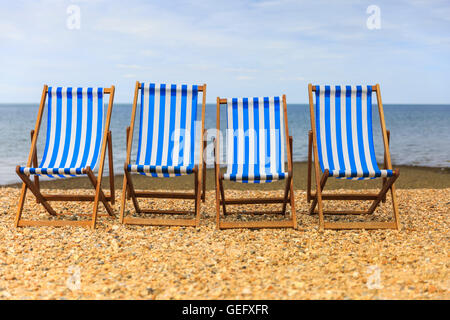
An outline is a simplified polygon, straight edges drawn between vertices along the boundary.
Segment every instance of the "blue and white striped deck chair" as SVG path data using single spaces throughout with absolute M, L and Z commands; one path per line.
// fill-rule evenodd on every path
M 199 215 L 200 197 L 204 198 L 204 163 L 201 156 L 203 152 L 204 113 L 205 109 L 206 85 L 172 85 L 136 82 L 136 86 L 130 127 L 127 130 L 127 158 L 124 169 L 125 173 L 121 214 L 121 222 L 127 224 L 166 225 L 197 226 L 199 222 Z M 193 194 L 170 192 L 138 192 L 134 190 L 131 173 L 136 173 L 155 178 L 166 178 L 186 175 L 194 173 L 195 190 Z M 195 211 L 168 211 L 141 209 L 137 201 L 138 197 L 153 198 L 164 198 L 191 199 L 195 200 Z M 127 197 L 132 198 L 135 209 L 137 213 L 195 214 L 195 219 L 143 219 L 123 216 Z M 139 118 L 139 135 L 136 162 L 131 163 L 131 147 L 138 102 L 140 99 Z M 199 93 L 203 93 L 202 108 L 198 113 Z M 201 123 L 201 131 L 198 135 L 197 127 Z M 195 158 L 197 147 L 199 147 L 198 159 Z M 201 194 L 202 182 L 203 176 L 203 194 Z
M 286 103 L 285 96 L 279 97 L 234 98 L 222 99 L 218 98 L 217 107 L 218 118 L 217 129 L 220 130 L 220 105 L 226 105 L 227 123 L 226 139 L 227 169 L 224 174 L 219 175 L 219 158 L 217 152 L 216 159 L 216 174 L 218 183 L 216 196 L 217 206 L 217 228 L 231 228 L 248 227 L 252 228 L 269 227 L 291 227 L 296 228 L 296 221 L 293 191 L 291 145 L 292 139 L 289 135 L 287 123 Z M 291 205 L 291 219 L 282 221 L 246 222 L 229 222 L 220 220 L 220 203 L 222 206 L 224 215 L 228 214 L 226 208 L 226 204 L 245 204 L 282 203 L 282 210 L 274 213 L 285 214 L 288 201 Z M 265 199 L 225 199 L 223 184 L 223 180 L 244 183 L 267 183 L 286 179 L 286 187 L 284 197 Z M 284 170 L 286 159 L 288 163 L 288 170 Z
M 392 170 L 389 149 L 389 131 L 386 130 L 379 86 L 315 86 L 309 85 L 311 121 L 312 130 L 309 135 L 309 162 L 307 200 L 313 202 L 310 209 L 311 214 L 316 212 L 315 208 L 317 203 L 320 222 L 320 228 L 345 229 L 362 228 L 399 228 L 398 211 L 393 184 L 399 175 L 399 170 Z M 372 214 L 381 201 L 385 202 L 386 194 L 390 189 L 392 193 L 394 212 L 394 222 L 378 222 L 328 223 L 323 220 L 323 214 Z M 322 191 L 328 177 L 350 180 L 361 180 L 383 178 L 382 190 L 377 194 L 323 194 Z M 376 92 L 384 144 L 385 169 L 379 169 L 375 154 L 372 125 L 372 94 Z M 331 211 L 323 211 L 322 200 L 372 200 L 372 206 L 366 211 L 341 212 Z M 316 193 L 311 194 L 311 167 L 312 151 L 314 156 L 317 189 Z M 322 173 L 322 179 L 318 178 L 319 169 Z M 315 103 L 314 105 L 313 92 L 315 93 Z
M 32 133 L 32 144 L 27 166 L 17 166 L 16 171 L 19 176 L 24 182 L 22 192 L 24 197 L 26 188 L 30 189 L 39 201 L 51 215 L 57 215 L 48 202 L 60 200 L 75 201 L 94 201 L 93 221 L 33 221 L 21 220 L 21 214 L 24 200 L 21 195 L 16 222 L 16 226 L 36 225 L 89 225 L 94 227 L 97 214 L 98 200 L 102 201 L 109 215 L 114 215 L 108 201 L 114 204 L 114 181 L 113 164 L 111 148 L 111 135 L 109 127 L 114 91 L 114 87 L 108 88 L 91 88 L 49 87 L 45 85 L 35 129 Z M 40 192 L 39 177 L 60 178 L 80 176 L 87 174 L 96 191 L 96 196 L 66 195 L 45 195 Z M 47 132 L 42 159 L 38 165 L 37 158 L 36 143 L 44 110 L 45 100 L 47 100 Z M 109 149 L 110 186 L 111 194 L 106 196 L 99 185 L 101 182 L 107 145 Z M 105 112 L 105 95 L 109 95 L 108 112 Z M 99 168 L 98 180 L 93 174 Z M 31 180 L 30 176 L 34 176 L 34 184 Z

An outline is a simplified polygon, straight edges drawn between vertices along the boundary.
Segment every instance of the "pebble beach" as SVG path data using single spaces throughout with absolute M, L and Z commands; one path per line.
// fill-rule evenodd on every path
M 0 13 L 1 72 L 0 89 L 0 301 L 17 311 L 74 316 L 73 307 L 88 315 L 90 310 L 71 306 L 76 301 L 112 301 L 109 306 L 96 308 L 103 314 L 119 307 L 131 316 L 141 304 L 151 318 L 160 313 L 166 318 L 281 318 L 282 314 L 306 315 L 306 308 L 315 301 L 330 300 L 334 315 L 357 313 L 343 300 L 358 301 L 435 300 L 450 301 L 450 105 L 448 80 L 450 72 L 450 0 L 309 1 L 263 0 L 206 1 L 193 0 L 153 1 L 21 0 L 2 2 Z M 19 308 L 25 299 L 34 306 L 40 299 L 65 310 Z M 377 307 L 363 311 L 389 313 L 388 308 Z M 127 310 L 119 304 L 138 299 Z M 398 308 L 403 314 L 414 309 Z M 434 305 L 429 314 L 439 314 Z
M 305 191 L 295 191 L 299 229 L 217 230 L 215 224 L 215 194 L 213 190 L 207 190 L 206 202 L 201 207 L 202 215 L 200 227 L 169 227 L 123 226 L 116 220 L 105 217 L 100 218 L 96 230 L 79 227 L 40 227 L 14 228 L 13 224 L 20 188 L 8 186 L 0 188 L 0 299 L 450 299 L 449 238 L 450 188 L 422 189 L 398 189 L 401 230 L 341 231 L 318 232 L 318 217 L 307 215 L 308 205 Z M 77 214 L 91 212 L 92 204 L 53 202 L 54 208 L 61 212 L 70 212 L 76 220 Z M 24 217 L 32 219 L 48 219 L 48 213 L 28 194 Z M 228 190 L 227 196 L 259 197 L 282 194 L 282 190 Z M 162 200 L 143 200 L 147 207 L 163 208 L 192 206 L 192 202 Z M 391 218 L 391 202 L 386 201 L 369 220 L 385 221 Z M 246 208 L 237 208 L 238 214 L 226 219 L 281 219 L 267 216 L 249 217 L 238 213 Z M 87 194 L 92 191 L 85 189 L 51 191 Z M 357 207 L 358 203 L 350 202 L 343 207 Z M 119 212 L 119 200 L 113 208 Z M 126 211 L 132 214 L 130 201 Z M 120 191 L 116 191 L 116 198 L 120 199 Z M 101 205 L 100 213 L 106 213 Z M 347 192 L 342 188 L 336 192 Z

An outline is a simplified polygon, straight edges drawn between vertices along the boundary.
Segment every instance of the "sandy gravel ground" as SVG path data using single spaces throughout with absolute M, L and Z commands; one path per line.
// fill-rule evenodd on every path
M 18 197 L 18 188 L 0 188 L 0 299 L 237 299 L 450 299 L 449 255 L 450 189 L 420 189 L 398 190 L 402 227 L 402 231 L 328 231 L 321 233 L 317 231 L 318 217 L 305 215 L 308 208 L 305 194 L 302 190 L 295 193 L 299 226 L 305 230 L 235 230 L 217 231 L 214 224 L 215 204 L 213 191 L 208 191 L 206 204 L 202 206 L 201 228 L 121 226 L 117 220 L 101 218 L 96 230 L 69 227 L 57 228 L 43 227 L 14 229 L 13 223 Z M 29 196 L 26 204 L 24 218 L 48 218 L 47 213 Z M 68 211 L 74 214 L 91 212 L 91 203 L 54 204 L 58 211 Z M 174 206 L 187 208 L 191 203 L 158 200 L 151 202 L 147 200 L 147 206 L 166 208 Z M 370 219 L 380 221 L 390 219 L 391 207 L 389 199 Z M 282 191 L 229 191 L 227 195 L 260 196 L 283 193 Z M 232 219 L 248 219 L 243 215 L 235 215 Z M 89 190 L 75 190 L 71 192 L 86 193 Z M 356 205 L 350 202 L 347 207 Z M 266 219 L 262 216 L 255 219 Z

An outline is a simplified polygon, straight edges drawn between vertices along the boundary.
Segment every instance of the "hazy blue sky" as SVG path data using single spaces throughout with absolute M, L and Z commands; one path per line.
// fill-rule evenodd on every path
M 2 1 L 0 12 L 0 102 L 38 102 L 43 84 L 63 86 L 103 86 L 116 85 L 116 102 L 132 102 L 135 80 L 171 83 L 208 83 L 207 101 L 212 102 L 218 96 L 250 96 L 287 94 L 288 102 L 307 102 L 307 83 L 326 84 L 369 84 L 380 83 L 384 103 L 450 103 L 450 1 L 293 1 L 288 0 L 242 1 L 233 0 L 167 1 L 91 1 Z M 366 11 L 371 4 L 380 7 L 381 28 L 370 30 L 365 23 L 370 15 Z M 80 8 L 80 29 L 70 29 L 66 23 L 74 23 L 74 15 L 66 12 L 71 5 Z

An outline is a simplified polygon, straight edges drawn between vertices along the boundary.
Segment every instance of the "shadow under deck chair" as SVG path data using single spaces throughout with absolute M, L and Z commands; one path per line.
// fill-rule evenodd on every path
M 88 88 L 50 87 L 44 85 L 35 128 L 31 133 L 31 148 L 26 166 L 16 166 L 16 172 L 23 182 L 14 226 L 88 226 L 95 228 L 97 216 L 114 216 L 114 212 L 109 203 L 114 204 L 114 179 L 111 136 L 109 128 L 115 90 L 114 85 L 110 88 Z M 80 214 L 80 216 L 91 216 L 91 220 L 82 220 L 78 221 L 57 219 L 53 220 L 25 220 L 21 218 L 27 189 L 34 194 L 37 202 L 43 205 L 51 216 L 66 216 L 70 213 L 58 213 L 50 206 L 49 201 L 94 201 L 94 206 L 92 214 Z M 51 178 L 80 176 L 87 175 L 95 190 L 95 195 L 45 194 L 41 193 L 39 182 L 39 176 L 46 176 Z M 47 135 L 42 160 L 38 166 L 36 144 L 47 98 L 48 98 Z M 110 195 L 105 194 L 101 187 L 105 156 L 107 146 L 108 150 L 110 183 Z M 98 201 L 103 202 L 108 214 L 98 214 Z M 108 109 L 105 117 L 104 102 L 105 95 L 109 95 Z M 93 174 L 98 165 L 98 177 Z M 29 178 L 34 175 L 34 182 Z
M 312 201 L 309 214 L 319 213 L 319 229 L 400 229 L 398 207 L 395 191 L 394 183 L 399 176 L 399 170 L 392 169 L 389 147 L 389 140 L 390 132 L 386 129 L 379 85 L 371 86 L 314 86 L 309 84 L 309 99 L 312 129 L 309 133 L 308 164 L 308 177 L 307 198 L 308 202 Z M 323 190 L 328 177 L 356 180 L 382 178 L 382 186 L 380 192 L 373 194 L 358 194 L 352 193 L 342 194 L 324 193 Z M 324 222 L 324 215 L 372 215 L 380 202 L 386 202 L 386 192 L 391 191 L 393 210 L 393 222 Z M 376 92 L 381 129 L 384 146 L 384 169 L 379 169 L 375 155 L 372 127 L 372 92 Z M 373 202 L 367 211 L 323 211 L 323 200 L 369 200 Z M 311 194 L 312 153 L 314 153 L 314 165 L 316 185 L 316 192 Z M 316 101 L 314 106 L 313 93 L 315 93 Z M 321 170 L 322 176 L 318 177 Z M 318 210 L 314 209 L 318 206 Z
M 227 170 L 225 174 L 220 174 L 219 138 L 217 137 L 214 142 L 216 190 L 216 223 L 218 229 L 233 228 L 297 228 L 293 186 L 292 161 L 292 137 L 289 136 L 286 106 L 286 98 L 284 94 L 282 98 L 278 97 L 242 98 L 217 99 L 217 130 L 220 131 L 220 105 L 226 105 L 227 109 Z M 245 183 L 266 183 L 286 179 L 284 197 L 259 198 L 245 198 L 225 199 L 223 180 Z M 220 214 L 220 206 L 222 206 L 223 214 L 227 215 L 238 212 L 227 212 L 227 205 L 256 204 L 276 204 L 281 203 L 281 211 L 268 211 L 240 212 L 244 214 L 278 214 L 285 215 L 287 204 L 291 204 L 291 216 L 289 220 L 267 221 L 221 221 Z M 285 171 L 285 150 L 287 150 L 288 172 Z
M 206 94 L 206 85 L 170 85 L 146 83 L 136 83 L 130 127 L 127 130 L 127 156 L 124 168 L 125 175 L 124 177 L 120 221 L 124 224 L 167 226 L 198 226 L 200 217 L 200 200 L 205 201 L 205 178 L 204 169 L 205 163 L 202 159 L 203 150 L 205 145 L 203 141 Z M 155 178 L 166 178 L 190 174 L 194 173 L 194 193 L 176 192 L 136 191 L 133 184 L 131 172 Z M 137 198 L 188 199 L 194 200 L 195 211 L 181 210 L 157 210 L 140 208 Z M 145 214 L 194 215 L 194 218 L 188 219 L 141 218 L 125 216 L 126 199 L 131 198 L 136 212 Z M 141 100 L 140 107 L 139 138 L 136 162 L 131 165 L 131 153 L 134 127 L 139 91 Z M 198 95 L 202 91 L 201 127 L 200 138 L 199 165 L 195 163 L 195 148 L 198 142 L 195 128 L 197 121 Z

